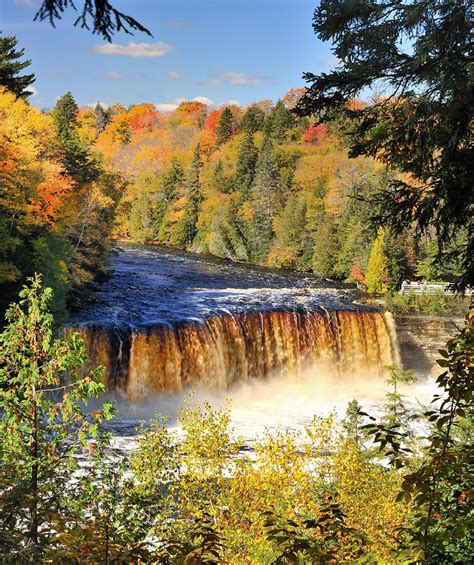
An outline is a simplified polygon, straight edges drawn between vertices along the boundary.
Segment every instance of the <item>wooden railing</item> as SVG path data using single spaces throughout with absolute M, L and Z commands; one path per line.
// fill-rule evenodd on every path
M 408 293 L 423 294 L 434 294 L 438 293 L 447 294 L 454 294 L 450 287 L 449 283 L 411 282 L 406 282 L 404 281 L 401 286 L 399 293 L 402 294 Z M 472 289 L 466 289 L 465 292 L 466 295 L 472 295 L 473 292 Z

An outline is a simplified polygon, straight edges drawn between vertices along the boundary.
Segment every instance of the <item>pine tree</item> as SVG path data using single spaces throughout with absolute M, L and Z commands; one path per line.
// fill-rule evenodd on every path
M 315 233 L 315 237 L 313 251 L 313 270 L 320 275 L 327 277 L 334 277 L 336 273 L 334 271 L 337 258 L 337 254 L 339 250 L 338 235 L 338 227 L 335 222 L 332 214 L 325 212 L 322 221 L 319 225 Z
M 255 255 L 256 259 L 261 261 L 265 258 L 268 252 L 273 235 L 273 228 L 272 224 L 275 211 L 275 201 L 280 187 L 279 182 L 279 177 L 274 158 L 272 143 L 270 139 L 265 139 L 261 149 L 258 160 L 254 183 L 251 190 L 251 196 L 254 219 L 253 224 Z
M 385 294 L 388 290 L 388 263 L 384 247 L 384 231 L 379 229 L 371 250 L 366 270 L 365 282 L 369 293 Z
M 252 133 L 247 132 L 240 146 L 237 160 L 237 164 L 235 178 L 237 190 L 240 190 L 244 199 L 248 199 L 250 193 L 250 189 L 253 183 L 255 175 L 258 156 L 258 151 L 254 144 Z
M 299 198 L 295 193 L 291 193 L 288 198 L 286 203 L 282 210 L 275 220 L 275 229 L 276 243 L 281 246 L 294 248 L 295 254 L 295 258 L 302 252 L 305 246 L 307 235 L 305 231 L 306 219 L 306 203 L 304 198 Z
M 55 122 L 56 127 L 61 140 L 64 153 L 64 164 L 68 173 L 78 182 L 83 184 L 87 184 L 99 178 L 100 172 L 97 164 L 79 136 L 76 128 L 77 124 L 78 106 L 71 92 L 66 92 L 57 102 L 51 113 Z
M 130 235 L 134 241 L 140 242 L 144 242 L 151 239 L 153 236 L 151 207 L 149 197 L 145 190 L 142 187 L 132 204 L 129 223 L 129 227 Z
M 169 203 L 175 200 L 179 195 L 183 188 L 185 177 L 183 168 L 176 157 L 173 157 L 169 168 L 163 175 L 161 181 L 161 192 L 165 201 Z
M 223 144 L 230 140 L 234 133 L 235 125 L 233 116 L 231 111 L 227 106 L 223 110 L 219 120 L 218 126 L 216 132 L 216 140 L 215 144 L 217 148 L 218 147 Z
M 17 40 L 14 36 L 0 37 L 0 85 L 4 86 L 18 97 L 26 98 L 32 94 L 27 88 L 35 82 L 35 78 L 34 74 L 19 75 L 21 71 L 30 66 L 31 60 L 20 61 L 24 54 L 24 49 L 16 50 Z
M 203 199 L 200 177 L 202 167 L 201 152 L 200 144 L 198 143 L 194 151 L 193 158 L 186 185 L 187 195 L 187 201 L 180 231 L 181 235 L 182 243 L 187 246 L 191 245 L 197 233 L 197 224 L 200 206 Z
M 102 105 L 98 102 L 94 109 L 94 115 L 96 122 L 96 129 L 97 135 L 101 133 L 105 128 L 110 121 L 110 117 L 108 112 L 104 109 Z
M 239 131 L 248 133 L 252 134 L 263 129 L 265 119 L 265 115 L 262 109 L 258 108 L 255 104 L 248 107 L 239 124 Z
M 233 192 L 234 188 L 234 184 L 233 180 L 231 176 L 225 173 L 225 169 L 224 165 L 221 160 L 219 160 L 214 170 L 212 178 L 212 187 L 219 192 L 226 194 Z
M 351 120 L 350 157 L 377 155 L 378 159 L 396 173 L 386 190 L 374 197 L 373 220 L 378 224 L 390 225 L 399 233 L 416 228 L 419 235 L 435 231 L 440 243 L 437 260 L 446 257 L 446 247 L 462 229 L 472 230 L 472 214 L 474 203 L 472 184 L 473 145 L 472 140 L 473 90 L 472 57 L 472 0 L 408 0 L 401 2 L 386 2 L 343 0 L 323 0 L 314 13 L 313 26 L 320 39 L 329 42 L 339 62 L 335 68 L 319 75 L 304 73 L 309 87 L 297 107 L 299 115 L 313 116 L 324 115 L 325 120 L 342 116 Z M 461 288 L 474 282 L 474 238 L 470 237 L 459 253 L 462 270 Z M 351 102 L 367 91 L 376 90 L 380 81 L 384 81 L 384 95 L 374 100 L 368 105 L 354 106 Z
M 176 157 L 173 157 L 169 168 L 161 177 L 159 187 L 155 194 L 155 204 L 152 213 L 152 218 L 153 230 L 156 238 L 161 240 L 163 233 L 164 224 L 169 206 L 175 201 L 183 191 L 185 178 L 184 171 Z
M 78 106 L 71 92 L 69 91 L 59 98 L 52 112 L 53 117 L 59 134 L 63 140 L 63 141 L 71 136 L 74 127 L 77 123 Z
M 293 116 L 289 110 L 285 106 L 281 100 L 278 100 L 265 122 L 264 130 L 266 135 L 267 135 L 276 142 L 280 143 L 284 140 L 287 130 L 293 126 L 294 122 Z

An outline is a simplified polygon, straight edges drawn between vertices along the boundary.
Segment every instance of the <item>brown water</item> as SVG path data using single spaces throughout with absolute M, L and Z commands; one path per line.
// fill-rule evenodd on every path
M 167 392 L 179 392 L 186 388 L 204 387 L 210 390 L 227 390 L 238 383 L 287 375 L 294 376 L 315 367 L 322 373 L 342 379 L 358 375 L 383 378 L 384 366 L 398 360 L 396 339 L 391 318 L 385 313 L 363 307 L 354 302 L 355 294 L 346 288 L 310 275 L 301 275 L 213 260 L 185 253 L 146 247 L 131 246 L 123 249 L 111 260 L 111 279 L 97 291 L 94 302 L 71 322 L 71 327 L 82 334 L 88 348 L 91 366 L 104 365 L 107 390 L 117 392 L 133 403 Z

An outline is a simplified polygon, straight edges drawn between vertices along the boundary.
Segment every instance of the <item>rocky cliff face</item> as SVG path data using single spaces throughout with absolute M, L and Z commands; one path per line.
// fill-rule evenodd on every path
M 447 318 L 427 316 L 395 316 L 395 322 L 402 366 L 406 369 L 413 369 L 419 376 L 438 375 L 440 367 L 435 363 L 439 356 L 438 349 L 443 348 L 447 340 L 454 335 L 457 327 L 463 326 L 463 320 L 459 318 Z

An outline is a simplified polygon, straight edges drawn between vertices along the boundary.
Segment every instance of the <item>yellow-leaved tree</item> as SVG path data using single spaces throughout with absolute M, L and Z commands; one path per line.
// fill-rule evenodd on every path
M 365 282 L 369 293 L 380 294 L 385 294 L 388 290 L 388 263 L 384 245 L 384 232 L 382 228 L 377 231 L 377 236 L 372 246 L 367 266 L 367 269 L 365 277 Z

